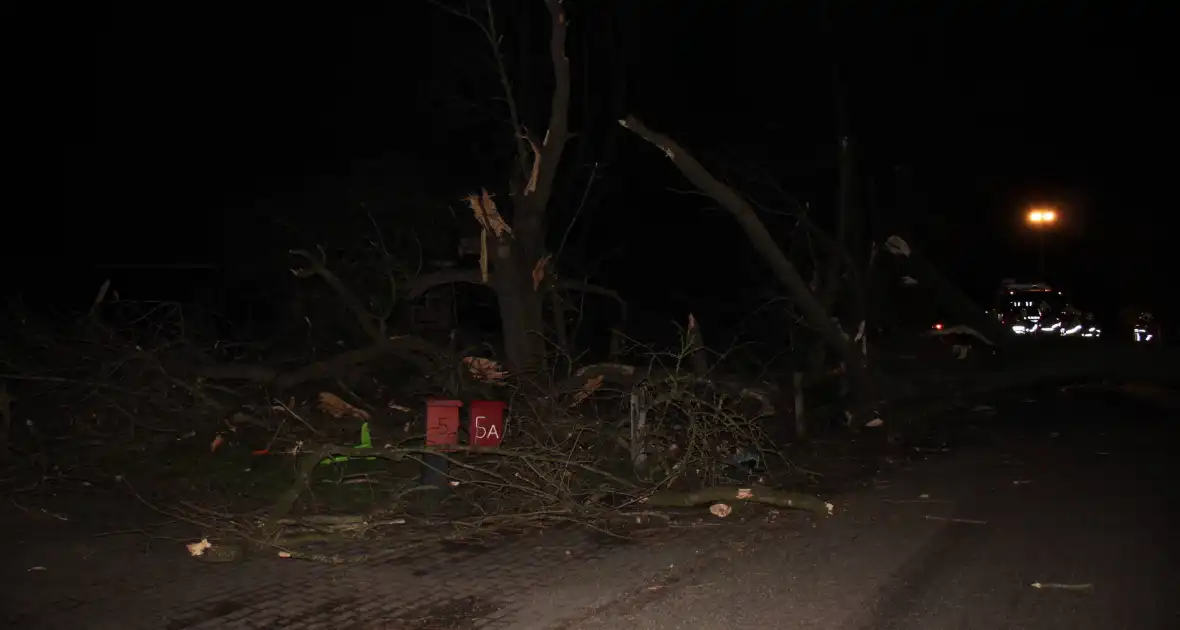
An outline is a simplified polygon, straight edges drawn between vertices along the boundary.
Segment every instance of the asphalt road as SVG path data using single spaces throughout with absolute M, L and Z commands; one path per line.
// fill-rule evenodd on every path
M 756 533 L 740 550 L 669 584 L 652 587 L 571 627 L 585 630 L 614 628 L 645 629 L 816 628 L 850 630 L 889 629 L 1180 629 L 1180 502 L 1175 489 L 1180 482 L 1180 415 L 1113 399 L 1040 393 L 1034 402 L 1018 398 L 1000 405 L 998 415 L 971 420 L 970 439 L 949 446 L 949 451 L 886 475 L 872 488 L 840 500 L 836 518 Z

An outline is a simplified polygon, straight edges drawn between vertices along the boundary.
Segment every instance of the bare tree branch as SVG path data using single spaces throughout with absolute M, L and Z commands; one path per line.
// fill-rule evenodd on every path
M 561 261 L 561 256 L 563 252 L 568 238 L 579 218 L 585 206 L 593 185 L 597 178 L 597 174 L 599 163 L 595 162 L 573 217 L 564 232 L 557 249 L 555 256 L 556 260 Z
M 504 93 L 503 99 L 509 110 L 509 119 L 516 147 L 516 160 L 520 178 L 527 179 L 530 171 L 529 158 L 531 154 L 529 139 L 521 120 L 512 82 L 500 46 L 502 38 L 496 27 L 495 16 L 491 0 L 485 0 L 486 17 L 482 20 L 466 10 L 461 11 L 436 0 L 426 0 L 431 4 L 448 13 L 472 23 L 480 30 L 490 47 L 496 67 L 497 75 Z
M 545 0 L 551 19 L 550 54 L 554 73 L 555 85 L 551 100 L 550 115 L 545 138 L 542 143 L 541 154 L 541 170 L 537 183 L 536 194 L 542 199 L 547 200 L 569 135 L 568 122 L 568 111 L 571 92 L 570 63 L 565 51 L 567 35 L 566 15 L 562 6 L 562 0 Z
M 304 250 L 291 250 L 290 254 L 305 260 L 309 266 L 305 268 L 292 268 L 291 272 L 298 277 L 303 278 L 318 276 L 336 292 L 349 310 L 353 313 L 364 332 L 373 340 L 380 341 L 386 337 L 386 328 L 384 320 L 372 314 L 348 287 L 330 270 L 324 266 L 324 255 L 321 250 L 319 258 Z
M 534 159 L 538 161 L 526 185 L 516 187 L 523 192 L 522 198 L 516 200 L 518 210 L 514 217 L 514 229 L 525 247 L 536 247 L 543 243 L 544 218 L 562 156 L 570 135 L 568 124 L 568 111 L 571 93 L 570 63 L 565 51 L 567 36 L 567 21 L 561 0 L 544 0 L 551 16 L 550 53 L 555 85 L 551 98 L 548 126 L 544 138 L 536 149 Z M 523 251 L 526 260 L 534 260 L 540 256 L 540 251 Z
M 578 292 L 606 297 L 615 301 L 619 304 L 623 314 L 623 319 L 626 319 L 627 304 L 616 291 L 577 280 L 563 279 L 559 279 L 554 288 L 560 291 L 565 291 Z

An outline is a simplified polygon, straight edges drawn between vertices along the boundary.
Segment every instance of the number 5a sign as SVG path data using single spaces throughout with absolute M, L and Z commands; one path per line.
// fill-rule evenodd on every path
M 506 403 L 499 401 L 471 401 L 469 408 L 469 444 L 473 446 L 488 447 L 496 447 L 501 444 L 504 434 L 505 421 L 504 414 Z

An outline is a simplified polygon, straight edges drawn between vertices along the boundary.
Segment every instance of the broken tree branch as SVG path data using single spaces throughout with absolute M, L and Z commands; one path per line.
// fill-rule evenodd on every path
M 627 318 L 627 304 L 616 291 L 581 281 L 569 279 L 559 278 L 554 288 L 559 291 L 580 292 L 586 294 L 597 295 L 611 299 L 618 303 L 621 313 L 621 319 L 625 321 Z
M 700 327 L 694 316 L 690 313 L 686 336 L 687 347 L 689 362 L 693 370 L 694 375 L 698 378 L 705 378 L 709 371 L 707 350 Z
M 488 448 L 475 446 L 449 445 L 445 450 L 427 447 L 417 448 L 379 448 L 349 447 L 326 444 L 301 454 L 295 480 L 270 507 L 263 531 L 266 538 L 273 537 L 307 486 L 314 471 L 325 458 L 336 456 L 355 458 L 375 457 L 398 462 L 408 457 L 428 455 L 439 456 L 460 467 L 475 468 L 471 464 L 455 459 L 455 455 L 462 453 L 491 456 L 504 459 L 513 458 L 535 462 L 546 462 L 575 468 L 613 483 L 619 488 L 635 491 L 639 489 L 638 485 L 585 462 L 574 460 L 568 457 L 499 448 Z
M 846 364 L 850 375 L 863 394 L 870 389 L 870 379 L 859 352 L 832 321 L 823 307 L 812 293 L 792 262 L 787 258 L 748 202 L 729 187 L 715 178 L 689 153 L 674 140 L 649 128 L 635 116 L 629 116 L 624 120 L 619 121 L 621 125 L 663 151 L 687 179 L 715 200 L 735 217 L 758 252 L 785 286 L 807 320 L 817 328 L 822 337 L 842 358 Z

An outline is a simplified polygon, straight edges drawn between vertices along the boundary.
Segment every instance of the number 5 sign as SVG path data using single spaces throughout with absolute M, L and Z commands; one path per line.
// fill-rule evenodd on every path
M 505 403 L 500 401 L 471 401 L 469 409 L 469 442 L 472 446 L 491 447 L 496 447 L 501 444 L 504 434 L 505 421 L 504 417 Z

